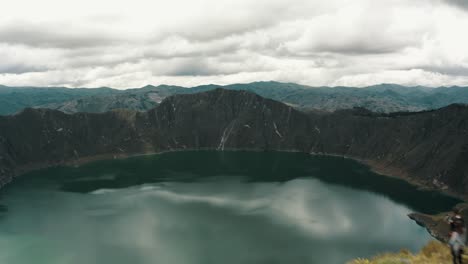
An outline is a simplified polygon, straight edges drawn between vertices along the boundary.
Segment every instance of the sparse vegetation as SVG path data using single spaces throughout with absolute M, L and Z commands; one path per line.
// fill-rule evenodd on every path
M 370 259 L 363 259 L 361 258 L 348 262 L 348 264 L 452 264 L 452 259 L 451 254 L 448 246 L 445 244 L 434 240 L 428 243 L 419 253 L 413 254 L 407 250 L 402 250 L 398 253 L 386 253 L 382 254 Z M 464 260 L 468 261 L 468 257 L 464 255 Z
M 263 97 L 279 101 L 304 111 L 332 111 L 357 107 L 364 108 L 377 113 L 411 112 L 436 109 L 456 103 L 468 103 L 468 87 L 449 87 L 431 88 L 418 86 L 414 87 L 408 87 L 392 84 L 381 84 L 364 88 L 342 87 L 311 87 L 290 83 L 268 82 L 255 82 L 247 84 L 233 84 L 221 87 L 232 90 L 244 90 L 256 93 Z M 18 112 L 27 107 L 56 109 L 66 113 L 87 112 L 105 112 L 110 110 L 123 108 L 141 111 L 149 110 L 157 105 L 166 97 L 177 94 L 189 94 L 213 90 L 222 86 L 216 85 L 207 85 L 199 86 L 188 89 L 183 87 L 166 85 L 154 86 L 149 85 L 144 87 L 135 89 L 119 90 L 107 88 L 93 89 L 41 88 L 23 87 L 0 87 L 0 115 L 12 114 Z M 400 115 L 404 113 L 396 113 Z

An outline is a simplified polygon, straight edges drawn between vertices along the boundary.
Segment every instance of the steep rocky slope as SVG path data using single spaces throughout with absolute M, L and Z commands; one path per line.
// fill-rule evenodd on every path
M 416 113 L 375 114 L 364 109 L 358 109 L 326 113 L 316 112 L 304 113 L 282 103 L 263 98 L 250 92 L 217 89 L 212 91 L 195 94 L 178 95 L 167 98 L 158 106 L 147 112 L 121 110 L 98 114 L 82 113 L 69 115 L 59 111 L 40 109 L 27 109 L 17 115 L 0 117 L 0 177 L 4 182 L 26 170 L 57 164 L 80 162 L 92 159 L 171 150 L 196 149 L 211 149 L 288 150 L 312 153 L 345 156 L 363 161 L 382 173 L 405 177 L 410 180 L 440 188 L 447 188 L 461 195 L 468 194 L 468 151 L 468 106 L 454 105 L 438 110 Z

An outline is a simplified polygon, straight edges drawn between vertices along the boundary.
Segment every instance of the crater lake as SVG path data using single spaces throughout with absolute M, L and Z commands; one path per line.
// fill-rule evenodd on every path
M 406 215 L 411 212 L 435 213 L 450 210 L 459 200 L 437 192 L 422 190 L 401 180 L 376 174 L 363 165 L 352 160 L 336 157 L 311 156 L 303 153 L 190 151 L 133 157 L 128 159 L 99 161 L 76 167 L 58 167 L 31 172 L 18 178 L 0 190 L 0 263 L 19 264 L 91 264 L 96 263 L 131 264 L 195 264 L 286 263 L 290 264 L 317 263 L 345 263 L 353 258 L 370 256 L 383 252 L 405 249 L 417 251 L 431 239 L 425 229 L 415 224 Z

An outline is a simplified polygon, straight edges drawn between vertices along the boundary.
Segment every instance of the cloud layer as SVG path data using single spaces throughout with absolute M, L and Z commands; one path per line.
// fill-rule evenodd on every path
M 189 86 L 211 83 L 224 84 L 268 80 L 294 82 L 316 86 L 327 85 L 363 86 L 385 82 L 413 85 L 439 86 L 444 85 L 468 85 L 468 36 L 464 33 L 468 27 L 468 5 L 458 0 L 384 0 L 380 1 L 364 0 L 256 0 L 203 0 L 185 1 L 113 0 L 98 1 L 84 0 L 76 3 L 54 0 L 34 1 L 18 0 L 2 6 L 5 15 L 0 18 L 0 85 L 19 85 L 87 87 L 110 86 L 120 88 L 140 87 L 149 84 L 171 84 Z

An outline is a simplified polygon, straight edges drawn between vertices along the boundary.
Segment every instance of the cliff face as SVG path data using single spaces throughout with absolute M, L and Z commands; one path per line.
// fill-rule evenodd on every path
M 468 106 L 454 105 L 435 111 L 410 114 L 396 114 L 380 115 L 359 109 L 329 113 L 304 113 L 278 102 L 244 91 L 234 91 L 217 89 L 203 93 L 169 97 L 155 108 L 147 112 L 117 111 L 98 114 L 82 113 L 68 115 L 55 110 L 28 109 L 14 116 L 0 117 L 0 180 L 7 181 L 12 176 L 30 169 L 58 164 L 75 162 L 91 158 L 121 156 L 170 150 L 197 149 L 213 149 L 290 150 L 322 154 L 341 155 L 363 160 L 381 172 L 403 176 L 441 188 L 447 185 L 452 190 L 460 194 L 468 194 Z
M 325 117 L 326 121 L 323 125 L 326 129 L 320 142 L 325 144 L 323 152 L 341 154 L 365 160 L 382 173 L 406 176 L 418 181 L 440 188 L 445 188 L 449 187 L 459 193 L 467 193 L 468 165 L 468 155 L 467 151 L 468 143 L 468 107 L 460 105 L 453 105 L 436 111 L 407 114 L 376 115 L 369 113 L 350 112 L 336 113 Z

